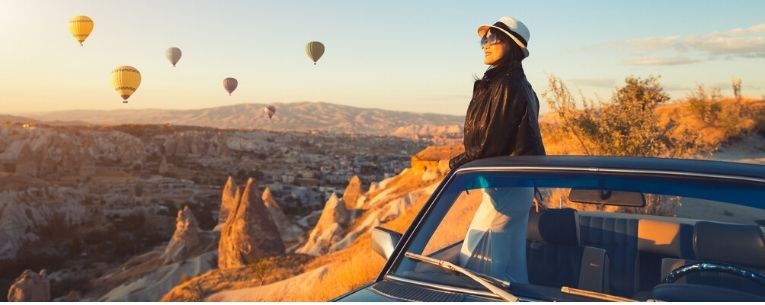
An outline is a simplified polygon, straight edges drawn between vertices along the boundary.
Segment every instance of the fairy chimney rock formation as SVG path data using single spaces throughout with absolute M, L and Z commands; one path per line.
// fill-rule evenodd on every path
M 241 198 L 235 208 L 230 211 L 231 214 L 221 228 L 221 235 L 218 249 L 219 253 L 218 267 L 222 269 L 243 267 L 261 258 L 278 255 L 285 253 L 285 249 L 281 239 L 279 231 L 262 200 L 262 196 L 255 186 L 252 178 L 250 178 L 242 192 Z
M 262 195 L 262 200 L 264 204 L 268 210 L 271 217 L 280 232 L 292 225 L 292 223 L 286 216 L 280 206 L 273 197 L 269 188 L 265 188 L 265 189 Z
M 326 253 L 334 243 L 342 239 L 342 235 L 344 228 L 349 223 L 349 212 L 338 198 L 334 192 L 327 202 L 315 227 L 310 234 L 308 240 L 305 245 L 295 252 L 313 255 L 321 255 Z
M 353 176 L 346 187 L 343 194 L 343 201 L 346 207 L 347 208 L 352 209 L 359 208 L 358 200 L 362 193 L 361 186 L 361 179 L 357 176 Z
M 218 216 L 218 224 L 221 225 L 226 222 L 227 219 L 231 210 L 235 207 L 239 200 L 235 198 L 240 191 L 238 187 L 234 188 L 235 184 L 233 177 L 229 176 L 222 192 L 221 201 L 221 205 Z
M 184 209 L 178 211 L 176 222 L 176 229 L 161 258 L 165 264 L 175 262 L 182 261 L 190 252 L 194 247 L 198 245 L 200 240 L 199 235 L 199 229 L 197 221 L 189 207 L 185 205 Z
M 281 238 L 285 245 L 286 248 L 297 243 L 301 243 L 305 241 L 304 232 L 292 221 L 287 217 L 276 200 L 274 199 L 270 189 L 266 187 L 262 195 L 262 199 L 264 204 L 268 210 L 272 219 L 276 225 L 280 233 Z
M 43 268 L 39 274 L 29 270 L 25 270 L 11 285 L 6 299 L 11 302 L 47 302 L 51 300 L 50 291 L 50 281 L 47 276 L 47 271 Z

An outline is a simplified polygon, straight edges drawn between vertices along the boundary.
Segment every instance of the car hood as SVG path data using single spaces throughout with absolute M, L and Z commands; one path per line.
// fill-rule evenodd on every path
M 333 301 L 342 302 L 390 302 L 403 301 L 403 300 L 391 297 L 387 297 L 373 290 L 370 285 L 364 288 L 355 291 L 340 297 Z

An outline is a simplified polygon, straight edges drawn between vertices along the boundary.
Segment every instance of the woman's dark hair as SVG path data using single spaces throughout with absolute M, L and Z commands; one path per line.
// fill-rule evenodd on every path
M 488 69 L 482 78 L 474 77 L 477 84 L 482 87 L 487 82 L 486 81 L 501 71 L 504 71 L 509 66 L 514 63 L 520 64 L 520 63 L 524 58 L 523 50 L 517 45 L 515 41 L 502 31 L 495 30 L 492 32 L 497 34 L 498 39 L 508 47 L 500 62 L 499 62 Z
M 520 62 L 524 59 L 524 55 L 522 50 L 518 44 L 504 32 L 497 30 L 493 31 L 496 33 L 498 38 L 501 42 L 506 44 L 508 47 L 500 62 L 495 66 L 500 66 L 506 63 L 513 62 Z

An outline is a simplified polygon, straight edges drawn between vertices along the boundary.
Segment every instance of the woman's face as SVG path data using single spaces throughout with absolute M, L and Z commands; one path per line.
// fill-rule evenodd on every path
M 495 37 L 497 35 L 492 35 L 492 31 L 489 29 L 484 37 L 487 40 L 485 44 L 483 44 L 484 60 L 484 64 L 490 65 L 494 65 L 500 62 L 500 61 L 508 49 L 508 45 Z

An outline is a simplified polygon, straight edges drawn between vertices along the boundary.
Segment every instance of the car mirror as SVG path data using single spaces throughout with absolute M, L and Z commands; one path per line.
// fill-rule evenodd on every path
M 569 194 L 569 200 L 573 202 L 588 204 L 610 205 L 632 207 L 642 207 L 646 205 L 644 194 L 637 192 L 633 192 L 613 190 L 603 189 L 590 189 L 572 188 Z
M 401 237 L 401 234 L 381 227 L 375 227 L 372 232 L 372 247 L 374 251 L 386 259 L 389 259 Z

